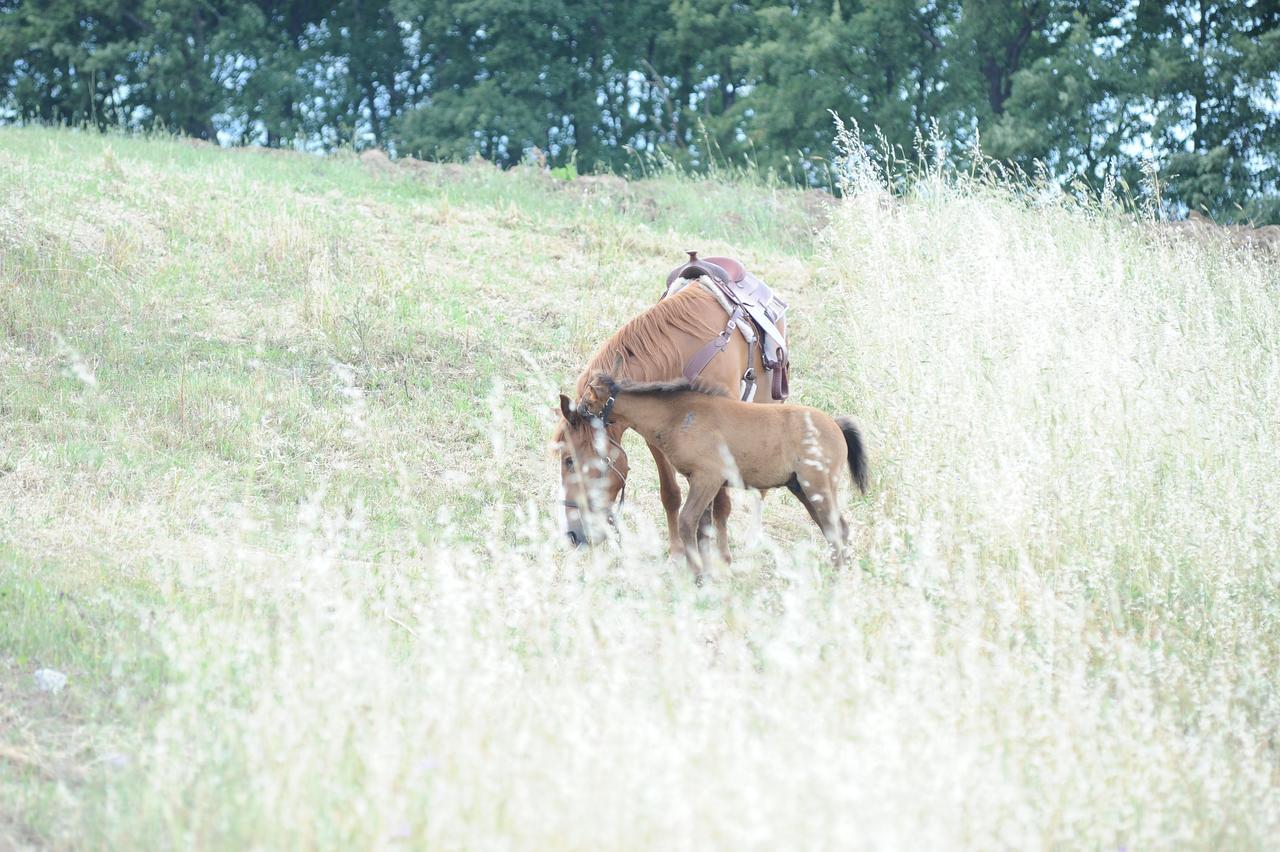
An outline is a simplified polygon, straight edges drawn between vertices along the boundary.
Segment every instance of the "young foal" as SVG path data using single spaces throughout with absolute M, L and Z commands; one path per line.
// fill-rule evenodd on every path
M 855 424 L 846 418 L 834 419 L 819 410 L 798 405 L 764 406 L 729 399 L 722 391 L 681 380 L 655 383 L 620 382 L 600 372 L 591 379 L 574 410 L 577 415 L 607 424 L 614 415 L 625 420 L 653 446 L 657 447 L 689 482 L 689 491 L 679 515 L 678 528 L 689 564 L 695 574 L 701 576 L 703 557 L 697 544 L 698 523 L 717 492 L 726 484 L 764 490 L 785 486 L 799 499 L 832 546 L 837 564 L 842 564 L 848 531 L 837 504 L 837 484 L 842 463 L 846 463 L 858 488 L 865 494 L 868 469 L 860 436 Z M 562 408 L 570 409 L 568 398 L 561 397 Z

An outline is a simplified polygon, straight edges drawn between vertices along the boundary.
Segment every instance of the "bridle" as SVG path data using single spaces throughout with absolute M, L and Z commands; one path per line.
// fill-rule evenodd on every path
M 609 386 L 610 395 L 598 412 L 593 412 L 584 403 L 582 410 L 586 418 L 591 421 L 591 427 L 601 429 L 610 445 L 624 453 L 621 443 L 608 434 L 607 427 L 613 423 L 610 419 L 618 390 L 615 382 L 610 381 Z M 616 466 L 614 455 L 606 456 L 608 469 L 611 474 L 617 476 L 622 483 L 617 497 L 609 508 L 608 517 L 612 524 L 615 514 L 624 505 L 627 482 L 627 478 Z M 561 501 L 564 507 L 582 511 L 589 511 L 590 507 L 583 508 L 575 501 L 565 499 Z M 586 491 L 587 483 L 583 482 L 583 490 Z M 577 471 L 579 478 L 582 471 Z

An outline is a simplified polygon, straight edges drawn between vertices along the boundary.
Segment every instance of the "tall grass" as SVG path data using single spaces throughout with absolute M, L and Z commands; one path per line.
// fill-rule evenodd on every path
M 777 261 L 791 272 L 796 400 L 854 416 L 865 431 L 874 474 L 870 496 L 849 502 L 856 566 L 836 573 L 821 559 L 820 538 L 785 494 L 767 499 L 763 532 L 735 515 L 736 562 L 701 589 L 663 558 L 651 483 L 624 524 L 621 547 L 566 553 L 550 516 L 551 465 L 507 463 L 510 455 L 535 452 L 549 424 L 517 414 L 549 407 L 556 382 L 530 381 L 483 393 L 489 431 L 470 475 L 471 501 L 375 525 L 359 486 L 311 489 L 284 538 L 264 547 L 252 515 L 153 570 L 160 599 L 147 625 L 167 664 L 163 694 L 141 720 L 137 751 L 97 773 L 74 794 L 75 834 L 91 846 L 233 848 L 721 848 L 1265 847 L 1280 830 L 1280 529 L 1280 275 L 1258 258 L 1165 241 L 1124 213 L 1035 188 L 935 172 L 916 176 L 903 199 L 885 190 L 898 179 L 858 164 L 812 263 Z M 360 391 L 351 371 L 334 367 L 331 431 L 344 447 L 377 446 L 384 396 Z M 406 456 L 351 455 L 394 481 Z M 458 475 L 431 469 L 418 475 L 453 489 Z M 417 485 L 392 485 L 408 505 Z M 597 321 L 600 304 L 571 308 Z

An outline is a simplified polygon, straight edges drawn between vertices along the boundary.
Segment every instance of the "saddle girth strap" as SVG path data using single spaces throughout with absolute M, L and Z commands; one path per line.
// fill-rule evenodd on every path
M 743 314 L 742 306 L 736 306 L 730 317 L 725 329 L 722 333 L 703 346 L 689 361 L 684 369 L 684 377 L 691 382 L 695 381 L 715 357 L 726 349 L 734 333 Z

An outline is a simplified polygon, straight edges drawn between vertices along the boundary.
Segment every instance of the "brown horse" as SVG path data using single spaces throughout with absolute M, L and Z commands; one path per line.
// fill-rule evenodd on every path
M 584 393 L 590 376 L 605 369 L 620 378 L 641 382 L 671 380 L 682 376 L 686 365 L 707 343 L 725 330 L 726 312 L 708 291 L 695 283 L 669 296 L 628 322 L 596 351 L 576 383 L 576 395 Z M 623 417 L 615 417 L 605 426 L 569 416 L 573 413 L 566 406 L 553 439 L 559 453 L 567 535 L 573 543 L 593 543 L 603 537 L 605 522 L 623 493 L 630 466 L 620 440 L 631 424 Z M 699 376 L 700 384 L 734 394 L 747 367 L 754 367 L 757 375 L 765 375 L 759 347 L 755 347 L 750 365 L 748 345 L 738 333 L 733 335 L 724 351 L 710 361 Z M 672 556 L 679 556 L 683 549 L 677 522 L 682 496 L 673 467 L 654 444 L 648 443 L 657 467 Z M 711 512 L 722 557 L 728 560 L 727 521 L 731 506 L 727 491 L 716 494 Z M 756 402 L 772 402 L 769 392 L 756 394 Z
M 619 381 L 604 372 L 593 375 L 575 407 L 565 397 L 560 398 L 567 420 L 608 425 L 612 419 L 624 420 L 689 480 L 689 492 L 677 524 L 689 565 L 699 577 L 708 554 L 702 553 L 696 533 L 706 507 L 727 484 L 764 491 L 785 486 L 800 500 L 831 546 L 837 565 L 842 565 L 849 531 L 837 503 L 837 485 L 842 467 L 847 464 L 855 484 L 865 494 L 868 468 L 859 431 L 851 419 L 835 419 L 816 409 L 796 405 L 761 407 L 726 398 L 722 390 L 691 383 L 687 380 L 644 383 Z

